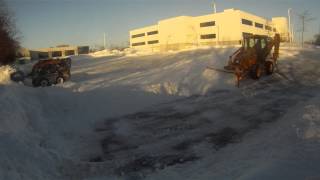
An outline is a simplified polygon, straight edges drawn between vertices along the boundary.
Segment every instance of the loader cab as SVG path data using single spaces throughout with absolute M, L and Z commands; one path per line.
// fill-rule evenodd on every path
M 258 62 L 264 62 L 265 59 L 269 52 L 268 51 L 268 44 L 270 44 L 270 39 L 268 36 L 260 35 L 254 35 L 248 34 L 250 35 L 244 35 L 243 46 L 243 50 L 250 55 L 248 56 L 251 57 L 256 57 Z
M 248 50 L 253 48 L 255 43 L 254 39 L 251 37 L 249 36 L 251 35 L 246 35 L 248 36 L 244 36 L 243 43 L 243 45 L 242 45 L 244 49 L 244 50 Z
M 242 46 L 244 49 L 245 50 L 253 49 L 258 50 L 267 48 L 268 38 L 267 36 L 259 35 L 253 35 L 249 34 L 251 35 L 244 35 L 243 38 L 243 42 Z

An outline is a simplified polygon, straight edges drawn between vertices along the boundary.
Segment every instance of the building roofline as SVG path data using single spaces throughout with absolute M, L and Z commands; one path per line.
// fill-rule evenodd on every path
M 155 24 L 142 27 L 143 28 L 137 28 L 129 30 L 129 32 L 136 31 L 138 31 L 142 29 L 154 26 L 156 26 L 162 21 L 166 21 L 172 19 L 184 17 L 193 18 L 204 16 L 214 15 L 218 14 L 222 14 L 228 12 L 228 11 L 232 11 L 244 13 L 260 18 L 266 19 L 267 21 L 272 22 L 272 19 L 275 18 L 287 18 L 282 16 L 268 18 L 263 16 L 256 15 L 250 12 L 249 12 L 234 8 L 230 8 L 228 9 L 224 9 L 223 11 L 215 13 L 208 14 L 196 16 L 191 16 L 183 15 L 172 17 L 167 18 L 160 20 L 158 20 Z

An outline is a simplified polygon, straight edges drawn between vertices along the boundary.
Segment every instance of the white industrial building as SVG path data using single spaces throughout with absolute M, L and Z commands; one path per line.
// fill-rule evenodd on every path
M 280 33 L 282 41 L 287 41 L 289 36 L 288 31 L 288 23 L 286 17 L 275 17 L 270 20 L 240 10 L 232 9 L 227 9 L 222 12 L 201 16 L 194 17 L 188 16 L 181 16 L 163 20 L 161 20 L 155 25 L 141 28 L 130 31 L 130 48 L 157 51 L 175 50 L 194 46 L 209 45 L 231 45 L 240 44 L 244 34 L 256 34 L 272 36 L 276 33 Z

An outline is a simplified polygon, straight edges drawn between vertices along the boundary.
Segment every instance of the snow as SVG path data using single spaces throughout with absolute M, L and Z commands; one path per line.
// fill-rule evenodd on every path
M 14 68 L 13 70 L 10 66 L 4 66 L 0 67 L 0 85 L 9 84 L 10 82 L 10 74 L 14 72 Z
M 89 54 L 93 57 L 100 57 L 115 56 L 119 56 L 123 55 L 123 52 L 122 52 L 118 50 L 112 50 L 107 49 L 99 51 L 92 53 Z
M 235 48 L 220 47 L 216 48 L 205 47 L 175 52 L 162 53 L 156 52 L 138 52 L 128 49 L 123 52 L 115 51 L 103 51 L 92 54 L 72 57 L 72 79 L 64 84 L 45 88 L 35 88 L 11 82 L 9 77 L 13 69 L 8 66 L 0 67 L 0 179 L 122 179 L 291 179 L 320 178 L 320 166 L 318 153 L 320 149 L 320 96 L 318 95 L 320 82 L 320 54 L 315 47 L 306 49 L 291 47 L 281 47 L 279 66 L 281 72 L 268 77 L 263 77 L 260 81 L 244 80 L 239 89 L 234 87 L 234 76 L 206 69 L 207 66 L 223 67 Z M 228 139 L 231 132 L 232 138 L 224 145 L 218 138 L 223 132 Z M 31 67 L 30 63 L 18 68 L 26 70 Z
M 83 60 L 75 61 L 73 80 L 77 82 L 72 88 L 76 91 L 83 91 L 92 90 L 98 88 L 122 85 L 128 86 L 137 86 L 136 89 L 158 94 L 161 93 L 172 95 L 188 96 L 194 94 L 205 94 L 213 85 L 211 81 L 221 75 L 217 73 L 209 70 L 205 70 L 207 65 L 215 65 L 222 68 L 227 59 L 229 54 L 234 50 L 233 48 L 229 49 L 201 49 L 197 51 L 185 51 L 178 53 L 172 53 L 137 56 L 125 56 L 117 58 L 108 57 L 104 58 L 99 58 L 95 63 L 89 63 L 83 68 Z M 233 87 L 233 82 L 232 80 L 227 83 Z M 217 53 L 219 56 L 215 57 Z

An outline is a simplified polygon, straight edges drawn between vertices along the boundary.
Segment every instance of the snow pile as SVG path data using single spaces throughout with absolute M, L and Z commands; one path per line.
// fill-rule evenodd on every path
M 73 62 L 73 71 L 72 86 L 65 84 L 75 92 L 83 92 L 115 86 L 126 86 L 141 91 L 157 94 L 161 94 L 179 96 L 189 96 L 195 94 L 206 94 L 212 88 L 234 88 L 234 80 L 232 75 L 218 72 L 207 69 L 207 66 L 214 66 L 221 69 L 227 62 L 229 56 L 236 48 L 223 48 L 219 49 L 213 48 L 204 48 L 193 51 L 182 51 L 178 52 L 147 55 L 141 55 L 117 57 L 111 57 L 97 58 L 93 61 L 86 59 Z
M 41 147 L 45 139 L 44 133 L 48 128 L 46 121 L 47 117 L 43 113 L 42 104 L 37 100 L 37 96 L 28 88 L 22 85 L 13 84 L 2 86 L 0 84 L 0 157 L 1 161 L 0 166 L 0 179 L 56 179 L 59 175 L 57 167 L 59 161 L 55 154 Z M 1 74 L 5 74 L 6 70 L 2 69 Z
M 91 53 L 89 54 L 93 57 L 100 57 L 115 56 L 121 56 L 125 53 L 123 52 L 118 50 L 114 50 L 104 49 L 106 50 L 97 51 L 93 53 Z
M 96 57 L 111 56 L 112 54 L 110 50 L 106 49 L 105 50 L 97 51 L 89 54 L 92 55 L 90 56 Z
M 70 114 L 76 116 L 80 110 L 76 109 L 68 114 L 66 109 L 60 107 L 71 108 L 75 106 L 76 102 L 70 100 L 75 96 L 68 97 L 67 92 L 61 92 L 60 87 L 44 88 L 34 88 L 10 82 L 10 72 L 14 70 L 8 66 L 0 68 L 1 81 L 0 88 L 0 175 L 0 179 L 26 180 L 47 179 L 62 179 L 61 174 L 61 166 L 66 164 L 64 162 L 70 158 L 74 158 L 78 159 L 82 156 L 74 149 L 80 149 L 86 146 L 90 146 L 93 144 L 85 141 L 87 140 L 80 135 L 86 136 L 86 133 L 91 131 L 92 122 L 84 117 L 83 119 L 76 117 L 68 117 Z M 61 98 L 65 100 L 66 104 L 58 104 Z M 94 147 L 92 150 L 90 153 L 94 153 Z
M 116 49 L 112 50 L 106 49 L 105 50 L 97 51 L 89 54 L 93 57 L 101 57 L 116 56 L 123 56 L 125 54 L 130 54 L 133 52 L 129 51 L 121 51 Z
M 10 66 L 0 66 L 0 85 L 9 84 L 10 82 L 10 74 L 14 72 L 14 68 L 13 70 Z

